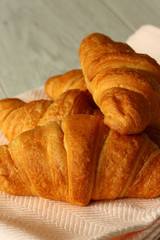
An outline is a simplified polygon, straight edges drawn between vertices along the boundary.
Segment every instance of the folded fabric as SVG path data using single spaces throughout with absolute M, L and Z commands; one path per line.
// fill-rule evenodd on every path
M 150 25 L 144 25 L 138 29 L 135 33 L 128 38 L 126 42 L 137 52 L 141 53 L 145 53 L 156 59 L 159 64 L 160 62 L 160 28 Z

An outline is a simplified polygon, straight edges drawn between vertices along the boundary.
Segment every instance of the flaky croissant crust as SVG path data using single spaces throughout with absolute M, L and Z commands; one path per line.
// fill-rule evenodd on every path
M 59 96 L 60 95 L 64 93 L 65 91 L 73 89 L 79 89 L 82 91 L 87 91 L 87 88 L 84 79 L 83 74 L 81 69 L 74 69 L 59 75 L 53 76 L 48 79 L 45 84 L 45 91 L 46 93 L 51 99 L 56 100 Z
M 81 43 L 79 51 L 80 62 L 84 76 L 85 81 L 88 89 L 92 95 L 95 102 L 99 107 L 104 115 L 104 121 L 110 128 L 117 131 L 122 134 L 133 134 L 142 132 L 146 127 L 151 124 L 155 126 L 160 126 L 160 66 L 156 61 L 147 55 L 136 53 L 131 47 L 124 43 L 116 42 L 104 35 L 99 33 L 94 33 L 87 36 Z
M 125 136 L 111 130 L 105 126 L 102 120 L 99 116 L 87 115 L 82 114 L 69 116 L 61 121 L 50 122 L 45 125 L 23 133 L 14 140 L 10 142 L 9 146 L 0 146 L 0 190 L 4 191 L 10 194 L 21 195 L 33 195 L 56 200 L 65 201 L 82 206 L 87 205 L 91 200 L 112 199 L 126 197 L 133 197 L 152 198 L 160 195 L 160 149 L 144 134 Z
M 78 114 L 93 114 L 97 111 L 94 103 L 90 96 L 84 92 L 78 89 L 72 89 L 74 90 L 69 90 L 60 95 L 54 102 L 49 100 L 37 100 L 31 101 L 27 103 L 19 99 L 15 98 L 9 98 L 0 100 L 0 128 L 7 139 L 10 141 L 21 133 L 39 126 L 45 125 L 47 122 L 51 121 L 60 120 L 69 115 Z
M 0 101 L 0 108 L 3 112 L 0 122 L 7 135 L 14 139 L 8 145 L 0 146 L 0 190 L 16 195 L 33 195 L 55 200 L 65 201 L 82 206 L 89 204 L 90 200 L 100 200 L 127 197 L 154 198 L 160 195 L 160 151 L 158 146 L 144 133 L 136 135 L 121 135 L 117 132 L 109 129 L 104 123 L 101 114 L 95 115 L 87 115 L 94 114 L 93 106 L 88 105 L 88 98 L 86 102 L 83 97 L 77 97 L 76 93 L 71 98 L 65 93 L 57 102 L 47 101 L 33 101 L 27 104 L 18 99 L 8 99 Z M 72 88 L 71 82 L 80 88 L 81 84 L 91 92 L 96 103 L 101 109 L 104 114 L 106 124 L 122 133 L 136 133 L 141 131 L 148 125 L 159 126 L 160 97 L 159 65 L 148 56 L 135 53 L 128 45 L 121 43 L 116 43 L 104 35 L 95 33 L 90 35 L 80 45 L 80 60 L 86 84 L 84 84 L 84 79 L 81 70 L 72 71 L 60 76 L 56 76 L 54 80 L 57 85 L 57 95 L 66 88 Z M 153 128 L 150 134 L 153 138 L 157 138 L 157 132 Z M 18 126 L 11 126 L 11 119 L 14 115 L 13 121 Z M 51 79 L 46 83 L 50 86 L 54 83 Z M 77 104 L 80 100 L 81 105 Z

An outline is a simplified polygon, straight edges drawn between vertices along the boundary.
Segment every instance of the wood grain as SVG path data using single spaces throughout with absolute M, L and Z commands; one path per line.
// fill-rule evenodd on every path
M 0 80 L 0 98 L 6 98 L 8 95 L 4 87 L 3 86 L 2 82 Z
M 103 0 L 106 5 L 106 6 L 111 8 L 115 15 L 117 15 L 121 21 L 129 27 L 130 29 L 135 30 L 141 26 L 141 25 L 150 24 L 160 27 L 160 13 L 159 15 L 160 9 L 160 1 L 158 0 L 133 0 L 135 1 L 127 0 L 120 0 L 122 1 L 116 0 Z
M 0 77 L 8 96 L 12 96 L 28 90 L 36 88 L 44 83 L 49 76 L 60 73 L 79 66 L 78 50 L 81 40 L 88 34 L 96 31 L 105 33 L 116 39 L 123 40 L 132 32 L 123 24 L 119 20 L 105 5 L 103 1 L 91 0 L 64 0 L 44 0 L 0 0 L 0 30 L 1 34 L 0 41 Z

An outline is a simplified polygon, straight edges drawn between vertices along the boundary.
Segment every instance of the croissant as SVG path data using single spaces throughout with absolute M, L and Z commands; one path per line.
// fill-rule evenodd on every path
M 77 114 L 100 114 L 100 113 L 92 101 L 90 97 L 83 92 L 77 89 L 69 90 L 65 92 L 58 97 L 56 101 L 42 100 L 37 100 L 26 103 L 19 99 L 13 98 L 9 98 L 0 100 L 0 128 L 6 138 L 10 141 L 23 132 L 34 128 L 37 126 L 45 125 L 48 121 L 60 120 L 68 115 Z
M 40 126 L 29 131 L 24 132 L 12 141 L 8 145 L 0 146 L 0 190 L 13 195 L 32 195 L 60 201 L 66 201 L 72 204 L 76 204 L 81 206 L 85 206 L 89 204 L 90 200 L 100 200 L 121 198 L 126 197 L 153 198 L 160 195 L 160 149 L 144 133 L 137 135 L 121 135 L 117 132 L 110 130 L 103 122 L 102 118 L 97 115 L 78 114 L 80 115 L 71 115 L 59 121 L 49 122 L 44 126 Z
M 153 142 L 157 144 L 160 149 L 160 128 L 155 128 L 151 126 L 149 126 L 144 130 L 146 131 L 144 131 Z
M 81 69 L 73 69 L 75 70 L 71 70 L 61 75 L 59 75 L 51 77 L 46 81 L 45 86 L 45 91 L 48 96 L 52 99 L 54 100 L 57 99 L 58 96 L 68 90 L 73 89 L 79 89 L 83 91 L 87 91 L 86 85 L 84 79 L 83 74 Z
M 136 53 L 131 47 L 124 43 L 114 41 L 102 34 L 98 33 L 94 33 L 87 36 L 80 44 L 79 53 L 80 62 L 87 87 L 87 88 L 92 95 L 94 100 L 104 115 L 104 122 L 112 129 L 117 131 L 121 134 L 134 134 L 142 132 L 148 125 L 156 126 L 160 126 L 160 67 L 157 62 L 148 55 Z

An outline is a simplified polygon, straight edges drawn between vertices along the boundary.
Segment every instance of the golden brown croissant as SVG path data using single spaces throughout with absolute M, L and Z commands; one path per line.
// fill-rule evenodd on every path
M 30 195 L 39 196 L 55 200 L 65 201 L 82 206 L 87 205 L 91 200 L 100 200 L 127 197 L 152 198 L 160 195 L 160 149 L 144 134 L 125 136 L 111 130 L 106 126 L 98 115 L 79 114 L 66 117 L 61 121 L 50 122 L 44 125 L 23 133 L 12 141 L 6 146 L 0 146 L 0 190 L 15 195 Z
M 160 149 L 160 128 L 155 128 L 151 126 L 149 126 L 144 130 L 146 131 L 144 131 L 153 142 L 157 144 Z
M 50 98 L 54 100 L 57 99 L 58 96 L 64 92 L 70 89 L 79 89 L 83 91 L 85 91 L 87 90 L 83 75 L 82 70 L 80 69 L 75 69 L 70 71 L 69 71 L 61 75 L 59 75 L 51 77 L 46 81 L 45 86 L 45 91 Z
M 59 96 L 55 102 L 47 100 L 37 100 L 26 103 L 18 99 L 10 98 L 0 100 L 0 128 L 7 139 L 10 141 L 23 132 L 31 129 L 41 125 L 45 125 L 48 121 L 60 120 L 65 117 L 69 115 L 76 114 L 84 114 L 82 113 L 91 114 L 98 114 L 98 111 L 93 103 L 91 98 L 82 91 L 77 89 L 69 90 Z
M 42 100 L 32 101 L 28 103 L 16 98 L 8 98 L 0 100 L 0 128 L 5 136 L 9 141 L 11 140 L 20 134 L 20 133 L 36 127 L 38 124 L 39 120 L 44 114 L 48 108 L 53 102 L 48 100 Z
M 115 42 L 103 34 L 98 33 L 94 33 L 87 36 L 81 43 L 79 51 L 80 62 L 85 79 L 86 84 L 88 89 L 92 95 L 95 102 L 99 107 L 104 115 L 104 121 L 110 128 L 115 130 L 122 134 L 132 134 L 141 132 L 149 125 L 160 126 L 160 67 L 156 61 L 147 55 L 137 53 L 125 43 Z

